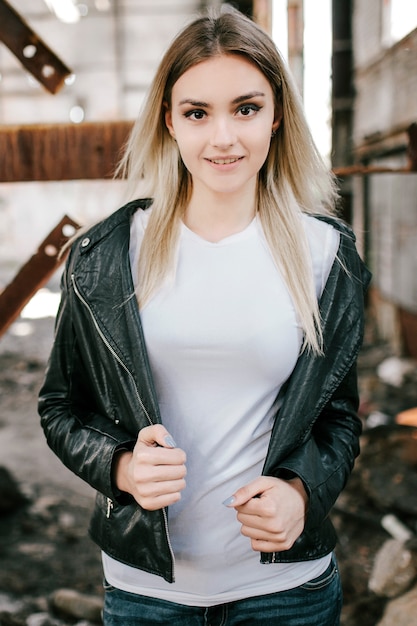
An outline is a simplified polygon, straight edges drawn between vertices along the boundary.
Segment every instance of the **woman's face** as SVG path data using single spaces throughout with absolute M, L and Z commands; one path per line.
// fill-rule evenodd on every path
M 193 180 L 193 193 L 202 190 L 223 194 L 255 191 L 258 172 L 266 160 L 271 140 L 271 133 L 277 129 L 281 120 L 281 113 L 276 111 L 272 89 L 264 74 L 252 63 L 244 57 L 236 55 L 221 55 L 199 63 L 185 72 L 174 85 L 172 90 L 171 107 L 167 109 L 165 117 L 168 130 L 177 142 L 182 159 Z

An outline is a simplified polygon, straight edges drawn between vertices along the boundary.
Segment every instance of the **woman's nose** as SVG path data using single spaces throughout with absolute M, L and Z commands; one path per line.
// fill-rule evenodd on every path
M 213 122 L 211 137 L 211 145 L 215 147 L 223 148 L 227 148 L 236 143 L 236 137 L 233 126 L 232 122 L 231 122 L 222 118 Z

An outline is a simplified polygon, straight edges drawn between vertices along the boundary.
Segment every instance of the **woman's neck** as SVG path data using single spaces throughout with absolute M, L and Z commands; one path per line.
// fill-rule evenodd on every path
M 234 234 L 242 231 L 251 223 L 255 216 L 256 212 L 256 201 L 254 196 L 249 197 L 245 196 L 235 197 L 232 195 L 227 195 L 211 197 L 203 197 L 199 194 L 193 195 L 190 202 L 186 209 L 183 219 L 186 226 L 201 237 L 214 243 Z

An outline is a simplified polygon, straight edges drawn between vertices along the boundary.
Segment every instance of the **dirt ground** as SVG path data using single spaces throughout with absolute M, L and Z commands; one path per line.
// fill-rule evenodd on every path
M 41 385 L 53 335 L 53 317 L 29 320 L 19 319 L 0 340 L 0 466 L 6 468 L 16 480 L 26 499 L 26 504 L 12 514 L 0 516 L 0 614 L 3 602 L 24 600 L 39 608 L 51 592 L 59 588 L 68 587 L 87 594 L 102 595 L 100 552 L 87 535 L 88 520 L 93 506 L 94 494 L 91 489 L 67 470 L 47 447 L 40 427 L 37 411 L 37 393 Z M 384 603 L 367 593 L 367 583 L 376 552 L 388 535 L 372 518 L 345 515 L 336 510 L 333 516 L 339 535 L 338 555 L 345 593 L 344 626 L 375 626 L 382 611 Z M 358 470 L 352 477 L 342 503 L 352 510 L 360 511 L 366 504 L 361 498 L 360 474 Z
M 14 478 L 27 502 L 14 513 L 0 516 L 0 611 L 6 607 L 2 607 L 2 595 L 7 594 L 7 604 L 10 600 L 45 599 L 53 590 L 65 587 L 90 594 L 101 594 L 101 564 L 99 551 L 87 536 L 87 527 L 94 500 L 94 492 L 62 465 L 46 444 L 37 413 L 37 395 L 42 382 L 53 334 L 53 317 L 15 322 L 0 340 L 0 466 L 7 469 Z

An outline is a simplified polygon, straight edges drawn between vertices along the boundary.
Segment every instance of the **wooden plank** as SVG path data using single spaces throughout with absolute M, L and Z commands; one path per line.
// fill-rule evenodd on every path
M 18 316 L 24 307 L 30 300 L 38 289 L 44 286 L 65 258 L 65 254 L 59 257 L 59 253 L 62 247 L 76 231 L 80 226 L 66 214 L 59 223 L 49 234 L 26 264 L 23 265 L 15 277 L 0 294 L 0 337 Z
M 0 127 L 0 182 L 41 181 L 90 179 L 104 179 L 112 177 L 122 149 L 132 127 L 133 122 L 124 121 L 120 122 L 91 122 L 78 124 L 29 125 Z
M 6 0 L 0 0 L 0 39 L 18 59 L 23 66 L 52 94 L 56 93 L 62 88 L 65 80 L 72 72 L 44 42 Z

